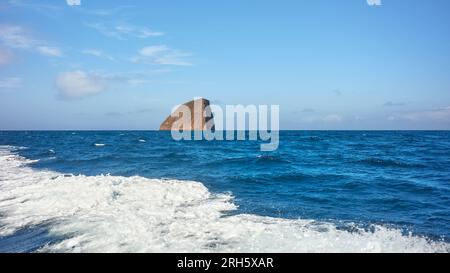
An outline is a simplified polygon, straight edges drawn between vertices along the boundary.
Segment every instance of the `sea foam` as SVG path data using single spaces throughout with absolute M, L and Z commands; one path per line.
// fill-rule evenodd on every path
M 292 220 L 242 214 L 227 216 L 226 212 L 238 210 L 231 194 L 212 194 L 201 182 L 153 179 L 141 177 L 97 176 L 76 176 L 43 170 L 35 170 L 26 165 L 32 161 L 14 154 L 11 147 L 0 146 L 0 236 L 12 235 L 19 230 L 46 225 L 49 235 L 60 239 L 54 243 L 43 246 L 37 251 L 46 252 L 260 252 L 450 252 L 450 247 L 448 243 L 431 241 L 423 237 L 402 235 L 402 231 L 374 225 L 370 232 L 358 229 L 351 232 L 338 229 L 334 224 L 309 220 Z

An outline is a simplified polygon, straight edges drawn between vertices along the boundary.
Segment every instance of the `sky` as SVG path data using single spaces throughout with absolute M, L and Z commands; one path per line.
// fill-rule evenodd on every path
M 203 0 L 141 1 L 85 0 L 0 0 L 0 130 L 156 130 L 174 106 L 197 97 L 204 97 L 219 105 L 280 105 L 280 129 L 361 130 L 450 129 L 450 1 L 446 0 L 240 0 L 217 1 Z

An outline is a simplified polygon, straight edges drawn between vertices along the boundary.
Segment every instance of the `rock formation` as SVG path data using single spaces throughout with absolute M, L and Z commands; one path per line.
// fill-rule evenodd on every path
M 180 130 L 193 131 L 214 130 L 214 122 L 210 107 L 210 101 L 206 99 L 201 98 L 190 101 L 180 106 L 161 124 L 160 129 L 162 131 Z M 187 114 L 186 109 L 189 109 L 190 117 L 183 115 Z

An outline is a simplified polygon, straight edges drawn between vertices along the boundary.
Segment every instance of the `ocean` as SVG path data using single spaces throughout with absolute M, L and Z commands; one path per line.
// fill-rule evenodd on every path
M 0 252 L 450 252 L 450 131 L 280 131 L 280 146 L 276 152 L 261 152 L 258 141 L 173 141 L 169 132 L 147 131 L 0 131 Z

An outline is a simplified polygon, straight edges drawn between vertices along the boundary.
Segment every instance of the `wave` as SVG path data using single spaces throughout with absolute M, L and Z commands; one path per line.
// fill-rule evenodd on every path
M 288 164 L 291 163 L 290 161 L 284 158 L 280 155 L 276 155 L 272 156 L 273 155 L 269 155 L 263 154 L 265 155 L 258 155 L 255 161 L 257 163 L 284 163 Z
M 354 163 L 359 163 L 373 166 L 392 167 L 415 168 L 421 168 L 425 167 L 425 166 L 421 164 L 411 163 L 387 159 L 373 158 L 367 158 L 365 159 L 359 160 Z
M 70 175 L 44 170 L 36 170 L 27 166 L 31 161 L 13 153 L 11 147 L 0 147 L 0 216 L 0 237 L 10 236 L 25 228 L 38 228 L 45 225 L 50 236 L 60 239 L 40 247 L 37 251 L 42 252 L 450 252 L 450 245 L 444 242 L 432 241 L 423 237 L 402 234 L 400 230 L 374 225 L 370 231 L 357 228 L 351 231 L 342 230 L 331 223 L 303 220 L 282 219 L 245 214 L 238 214 L 231 194 L 216 194 L 209 191 L 201 182 L 153 179 L 136 176 L 126 177 L 102 175 L 98 176 Z
M 288 160 L 279 155 L 275 155 L 259 154 L 261 155 L 253 156 L 237 156 L 220 159 L 213 161 L 213 165 L 233 164 L 237 164 L 241 166 L 240 164 L 244 163 L 261 164 L 288 164 L 292 162 Z

